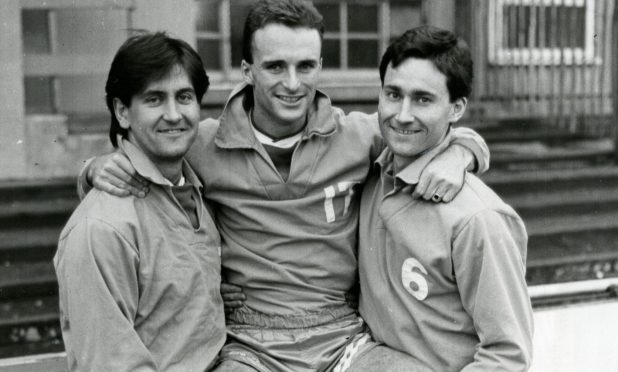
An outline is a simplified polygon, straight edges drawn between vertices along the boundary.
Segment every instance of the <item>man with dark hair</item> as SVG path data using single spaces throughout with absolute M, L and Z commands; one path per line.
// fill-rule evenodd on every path
M 376 341 L 415 357 L 438 371 L 525 371 L 530 367 L 532 344 L 532 311 L 525 280 L 527 236 L 523 222 L 515 211 L 473 174 L 466 177 L 463 188 L 450 203 L 432 203 L 411 198 L 410 190 L 417 186 L 421 170 L 450 142 L 453 124 L 464 114 L 472 82 L 472 58 L 466 43 L 449 31 L 426 26 L 410 30 L 392 42 L 383 57 L 380 67 L 382 85 L 378 112 L 381 132 L 388 146 L 375 163 L 377 171 L 367 180 L 361 201 L 359 236 L 360 312 L 368 324 Z M 370 370 L 377 370 L 377 364 L 370 365 Z
M 219 293 L 220 273 L 220 237 L 202 198 L 200 181 L 183 157 L 194 141 L 198 130 L 200 102 L 210 83 L 198 54 L 184 41 L 171 38 L 160 32 L 130 37 L 119 49 L 111 65 L 106 86 L 106 101 L 111 116 L 110 139 L 119 152 L 125 155 L 138 174 L 150 181 L 150 192 L 143 198 L 130 197 L 122 198 L 96 190 L 89 193 L 74 212 L 61 233 L 57 252 L 54 259 L 59 285 L 61 324 L 70 371 L 202 371 L 213 366 L 219 351 L 225 340 L 225 325 L 222 300 Z
M 247 301 L 227 315 L 228 341 L 221 353 L 220 371 L 307 371 L 341 369 L 337 364 L 343 355 L 363 348 L 367 339 L 365 323 L 358 315 L 356 303 L 359 195 L 372 164 L 384 147 L 376 116 L 357 112 L 348 114 L 332 106 L 328 97 L 317 89 L 321 67 L 322 17 L 310 2 L 299 0 L 262 0 L 252 8 L 246 20 L 241 71 L 244 83 L 234 88 L 219 120 L 208 119 L 201 123 L 197 140 L 186 156 L 204 184 L 205 198 L 211 203 L 222 238 L 222 266 L 224 280 L 243 288 Z M 473 150 L 480 170 L 486 169 L 488 154 L 483 141 L 473 131 L 461 129 L 453 133 L 455 143 L 430 166 L 423 179 L 425 190 L 418 195 L 438 201 L 449 201 L 462 183 L 466 167 L 474 162 Z M 90 179 L 95 187 L 122 195 L 130 192 L 137 193 L 140 185 L 123 156 L 112 154 L 98 159 L 85 169 L 81 182 Z

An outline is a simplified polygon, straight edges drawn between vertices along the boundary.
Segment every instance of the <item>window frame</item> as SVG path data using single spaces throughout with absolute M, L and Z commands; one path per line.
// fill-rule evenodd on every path
M 595 0 L 489 0 L 488 49 L 489 63 L 496 65 L 563 65 L 601 64 L 600 60 L 595 55 L 594 41 L 595 19 Z M 504 15 L 503 10 L 505 5 L 537 7 L 543 6 L 547 9 L 560 6 L 585 8 L 585 26 L 584 47 L 566 47 L 562 48 L 558 47 L 507 48 L 503 45 L 504 33 L 506 32 L 503 20 Z
M 21 12 L 32 10 L 42 10 L 47 12 L 48 32 L 47 38 L 49 45 L 48 53 L 24 53 L 23 68 L 24 72 L 23 79 L 43 77 L 50 79 L 50 90 L 51 114 L 64 114 L 60 82 L 60 77 L 85 76 L 92 74 L 107 74 L 108 68 L 99 62 L 106 56 L 97 54 L 59 54 L 57 20 L 57 12 L 65 10 L 113 9 L 127 12 L 127 35 L 132 26 L 132 13 L 135 9 L 134 0 L 81 0 L 77 2 L 73 0 L 48 0 L 44 2 L 37 0 L 20 0 L 20 6 Z M 27 115 L 35 115 L 39 113 L 27 113 Z M 28 109 L 25 104 L 24 109 Z
M 339 31 L 325 31 L 323 40 L 332 40 L 339 41 L 339 53 L 340 67 L 324 67 L 321 73 L 322 77 L 320 87 L 335 87 L 340 85 L 365 87 L 369 84 L 374 85 L 379 83 L 379 76 L 377 68 L 381 54 L 385 51 L 391 39 L 390 30 L 390 5 L 399 0 L 356 0 L 352 1 L 338 0 L 315 0 L 315 4 L 339 4 Z M 211 31 L 195 30 L 195 40 L 196 46 L 200 40 L 219 41 L 219 61 L 220 69 L 210 69 L 208 73 L 215 89 L 230 89 L 241 80 L 240 67 L 232 65 L 231 36 L 231 2 L 240 0 L 195 0 L 196 8 L 199 2 L 205 2 L 217 7 L 217 12 L 220 22 L 218 31 Z M 349 32 L 347 19 L 349 6 L 358 4 L 376 5 L 378 8 L 376 32 Z M 349 44 L 349 40 L 378 40 L 376 62 L 375 67 L 359 68 L 349 68 Z M 411 5 L 418 6 L 419 2 L 410 2 Z

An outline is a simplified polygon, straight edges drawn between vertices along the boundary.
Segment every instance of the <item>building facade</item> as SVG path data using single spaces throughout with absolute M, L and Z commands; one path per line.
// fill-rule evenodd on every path
M 231 88 L 240 81 L 241 42 L 243 21 L 253 0 L 3 0 L 0 15 L 0 79 L 2 83 L 0 108 L 4 114 L 0 120 L 0 179 L 73 177 L 88 157 L 111 149 L 106 136 L 109 120 L 104 101 L 104 86 L 107 70 L 118 46 L 135 29 L 164 30 L 191 43 L 203 57 L 212 85 L 203 102 L 203 116 L 217 116 Z M 330 94 L 334 102 L 346 110 L 375 111 L 379 87 L 378 64 L 381 55 L 392 38 L 409 28 L 423 24 L 430 24 L 456 31 L 467 39 L 474 51 L 476 79 L 470 115 L 500 117 L 531 115 L 548 117 L 562 125 L 576 127 L 583 117 L 607 117 L 611 112 L 612 87 L 611 64 L 612 53 L 611 30 L 614 0 L 313 0 L 325 21 L 321 88 Z

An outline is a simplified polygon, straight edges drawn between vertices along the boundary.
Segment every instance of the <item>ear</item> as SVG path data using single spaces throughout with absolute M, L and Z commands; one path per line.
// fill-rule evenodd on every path
M 130 129 L 130 122 L 128 117 L 128 113 L 129 109 L 119 98 L 114 98 L 113 100 L 114 112 L 117 119 L 120 125 L 124 129 Z
M 254 85 L 253 82 L 253 75 L 251 70 L 252 64 L 249 63 L 244 60 L 242 60 L 241 65 L 241 72 L 243 79 L 243 81 L 249 85 Z
M 453 102 L 451 107 L 451 111 L 449 115 L 449 121 L 450 123 L 454 123 L 456 122 L 462 117 L 466 110 L 467 104 L 467 98 L 463 97 L 462 98 L 458 98 L 455 102 Z

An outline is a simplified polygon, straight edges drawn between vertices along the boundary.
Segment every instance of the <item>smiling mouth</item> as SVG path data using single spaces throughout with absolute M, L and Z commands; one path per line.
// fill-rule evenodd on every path
M 421 132 L 421 130 L 420 129 L 412 130 L 408 130 L 392 127 L 394 126 L 389 126 L 391 129 L 397 133 L 407 135 L 416 134 Z
M 180 133 L 186 131 L 186 129 L 180 128 L 171 128 L 173 129 L 168 129 L 158 130 L 159 133 L 168 134 L 175 134 Z
M 301 100 L 303 96 L 292 96 L 276 95 L 277 98 L 287 103 L 295 103 Z

